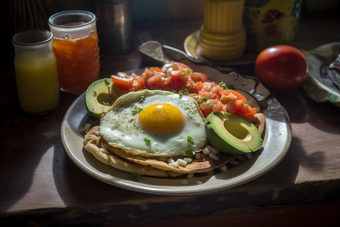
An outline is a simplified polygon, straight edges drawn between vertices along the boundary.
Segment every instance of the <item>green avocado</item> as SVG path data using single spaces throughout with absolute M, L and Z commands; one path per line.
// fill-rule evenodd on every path
M 232 155 L 240 155 L 249 153 L 254 152 L 261 148 L 263 143 L 261 135 L 256 126 L 243 118 L 235 114 L 231 114 L 226 112 L 212 112 L 206 119 L 205 124 L 205 128 L 208 140 L 215 148 L 224 153 Z
M 127 92 L 122 89 L 118 88 L 117 86 L 113 84 L 112 80 L 108 78 L 104 78 L 106 79 L 100 79 L 94 82 L 90 85 L 86 91 L 85 96 L 85 100 L 86 106 L 90 114 L 96 117 L 100 117 L 101 114 L 109 110 L 115 100 L 121 95 L 126 93 Z

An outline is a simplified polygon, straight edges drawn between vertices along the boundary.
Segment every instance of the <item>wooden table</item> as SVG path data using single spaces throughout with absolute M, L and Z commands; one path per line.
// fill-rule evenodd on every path
M 282 226 L 309 225 L 336 226 L 332 223 L 340 220 L 338 212 L 340 208 L 340 109 L 329 103 L 317 103 L 307 96 L 302 88 L 287 94 L 273 94 L 286 109 L 290 117 L 293 133 L 293 139 L 287 155 L 275 168 L 266 174 L 250 182 L 237 187 L 209 194 L 186 196 L 167 196 L 147 194 L 125 190 L 102 182 L 86 174 L 73 164 L 67 155 L 62 144 L 60 134 L 60 126 L 67 109 L 78 96 L 60 92 L 60 104 L 56 112 L 43 116 L 31 116 L 23 112 L 19 106 L 12 61 L 11 57 L 1 72 L 1 92 L 0 165 L 0 223 L 8 221 L 25 226 L 54 225 L 68 224 L 73 225 L 98 225 L 133 226 L 133 224 L 156 226 L 186 226 L 229 225 Z M 340 41 L 340 17 L 333 15 L 312 16 L 303 15 L 300 23 L 297 47 L 306 50 L 312 49 L 323 44 Z M 146 30 L 156 39 L 163 38 L 166 44 L 183 50 L 183 42 L 187 35 L 199 29 L 201 21 L 153 23 L 135 25 L 135 32 Z M 125 56 L 101 56 L 101 78 L 107 77 L 118 72 L 146 67 L 136 50 Z M 254 76 L 253 64 L 235 67 L 239 73 Z

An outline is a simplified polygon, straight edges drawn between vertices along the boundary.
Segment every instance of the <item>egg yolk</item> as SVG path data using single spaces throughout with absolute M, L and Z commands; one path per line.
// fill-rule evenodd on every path
M 142 124 L 147 128 L 156 131 L 170 131 L 175 129 L 181 124 L 183 116 L 182 117 L 182 112 L 176 107 L 170 104 L 165 104 L 159 103 L 161 104 L 154 104 L 149 106 L 145 108 L 140 112 L 139 119 Z

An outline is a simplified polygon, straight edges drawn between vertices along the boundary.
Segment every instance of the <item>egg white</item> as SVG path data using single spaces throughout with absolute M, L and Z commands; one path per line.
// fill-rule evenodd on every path
M 109 144 L 120 147 L 126 150 L 130 150 L 145 151 L 150 154 L 166 157 L 182 155 L 184 150 L 189 148 L 195 151 L 203 147 L 207 142 L 204 126 L 204 118 L 201 114 L 193 98 L 186 96 L 181 96 L 172 92 L 156 90 L 143 90 L 145 91 L 131 92 L 118 98 L 113 106 L 107 113 L 103 114 L 100 125 L 100 134 Z M 182 112 L 183 118 L 182 123 L 177 129 L 170 131 L 156 132 L 148 129 L 138 120 L 139 113 L 133 114 L 135 107 L 144 108 L 155 103 L 165 103 L 170 104 L 176 107 Z M 194 144 L 190 144 L 187 140 L 188 136 L 192 137 Z M 147 138 L 151 142 L 148 146 L 143 138 Z M 143 96 L 144 102 L 138 102 L 138 99 Z

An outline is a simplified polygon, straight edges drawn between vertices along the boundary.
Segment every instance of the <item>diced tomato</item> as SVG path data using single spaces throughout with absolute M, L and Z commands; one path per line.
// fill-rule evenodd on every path
M 232 90 L 224 90 L 220 92 L 223 93 L 221 94 L 228 96 L 230 94 L 232 94 L 236 96 L 238 100 L 239 99 L 242 99 L 244 104 L 245 102 L 246 104 L 247 100 L 243 95 L 236 91 Z
M 215 93 L 217 97 L 220 98 L 221 98 L 222 94 L 221 92 L 223 91 L 223 88 L 218 85 L 215 85 L 212 89 L 211 91 L 214 95 Z
M 141 89 L 143 89 L 144 83 L 143 79 L 137 75 L 133 73 L 131 76 L 129 76 L 124 73 L 119 72 L 117 75 L 112 75 L 111 78 L 114 84 L 121 88 L 122 89 L 128 91 L 137 91 Z
M 207 80 L 207 75 L 203 73 L 197 72 L 193 72 L 193 73 L 189 75 L 192 80 L 196 82 L 202 81 L 200 82 L 206 82 Z
M 237 100 L 235 103 L 235 108 L 238 113 L 248 116 L 246 115 L 252 115 L 256 114 L 257 111 L 256 108 L 251 108 L 248 104 L 244 103 L 243 102 L 242 98 L 241 100 Z
M 209 92 L 204 91 L 200 91 L 199 93 L 198 91 L 198 95 L 202 97 L 205 97 L 209 99 L 211 98 L 211 93 Z
M 173 80 L 170 86 L 170 90 L 180 92 L 178 91 L 182 90 L 187 83 L 189 78 L 187 75 L 187 74 L 180 70 L 172 70 L 171 73 Z
M 161 71 L 164 72 L 169 72 L 173 70 L 182 70 L 184 72 L 189 73 L 194 71 L 190 68 L 190 67 L 183 63 L 175 62 L 174 63 L 173 61 L 169 63 L 162 66 Z
M 172 75 L 170 73 L 166 73 L 158 72 L 160 73 L 156 73 L 151 77 L 147 79 L 147 88 L 155 88 L 157 89 L 162 88 L 162 89 L 168 86 L 172 78 Z
M 204 116 L 205 117 L 206 117 L 211 113 L 213 112 L 213 106 L 209 103 L 204 102 L 200 104 L 200 108 Z
M 120 73 L 120 72 L 116 75 L 112 75 L 111 78 L 114 84 L 121 88 L 122 89 L 128 91 L 130 87 L 131 82 L 132 84 L 132 80 L 133 78 L 129 76 L 128 76 L 124 73 Z
M 218 98 L 214 99 L 210 102 L 214 104 L 213 109 L 214 112 L 218 111 L 222 111 L 223 107 L 222 107 L 223 105 L 219 100 Z

